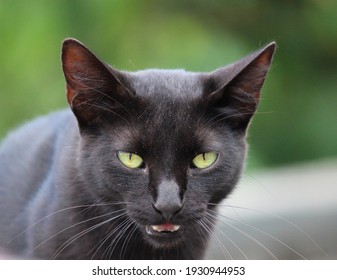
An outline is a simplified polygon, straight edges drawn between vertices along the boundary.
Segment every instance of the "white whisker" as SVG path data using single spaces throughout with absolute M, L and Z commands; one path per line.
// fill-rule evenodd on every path
M 230 241 L 230 243 L 234 245 L 245 258 L 246 259 L 248 260 L 249 259 L 248 257 L 238 245 L 228 236 L 220 229 L 221 228 L 215 225 L 215 224 L 210 221 L 205 217 L 209 222 L 210 223 L 218 230 L 220 234 L 224 236 L 226 239 Z M 210 213 L 206 213 L 212 218 L 214 218 L 212 214 Z
M 198 223 L 203 226 L 203 227 L 209 234 L 218 244 L 223 253 L 223 255 L 225 255 L 227 254 L 231 260 L 233 259 L 227 248 L 225 247 L 219 239 L 213 232 L 211 228 L 203 221 L 202 220 L 198 220 Z
M 104 244 L 105 243 L 110 239 L 113 234 L 120 229 L 121 226 L 122 228 L 122 224 L 127 222 L 127 220 L 126 220 L 120 224 L 113 230 L 111 230 L 111 227 L 115 224 L 113 223 L 111 224 L 107 231 L 108 234 L 102 239 L 100 240 L 98 244 L 91 249 L 88 253 L 88 256 L 97 246 L 97 248 L 94 253 L 93 253 L 91 258 L 93 259 L 98 252 Z M 120 219 L 124 217 L 122 216 L 121 216 L 114 222 L 116 222 Z
M 92 231 L 98 228 L 107 223 L 108 223 L 121 216 L 125 215 L 127 214 L 123 213 L 119 215 L 118 215 L 106 220 L 101 222 L 82 231 L 76 234 L 61 245 L 55 252 L 52 258 L 52 259 L 56 259 L 59 254 L 67 247 L 79 238 Z M 88 222 L 86 221 L 91 220 L 94 218 L 92 218 L 85 221 L 83 222 Z M 105 216 L 107 215 L 103 215 L 101 216 Z
M 329 256 L 313 239 L 311 236 L 300 227 L 289 220 L 281 216 L 271 212 L 267 211 L 260 210 L 256 209 L 253 209 L 245 207 L 222 204 L 217 205 L 219 206 L 241 210 L 245 210 L 263 214 L 271 216 L 281 220 L 287 224 L 298 230 L 300 232 L 314 244 L 321 252 L 327 256 Z
M 29 226 L 24 230 L 16 235 L 11 239 L 8 241 L 7 242 L 9 243 L 13 241 L 21 236 L 32 228 L 36 226 L 40 223 L 49 218 L 65 211 L 73 210 L 81 208 L 84 208 L 85 211 L 88 208 L 90 208 L 102 206 L 121 205 L 129 203 L 127 202 L 107 202 L 105 203 L 100 203 L 90 204 L 78 205 L 65 208 L 61 209 L 47 215 L 42 218 L 41 218 Z
M 108 247 L 108 252 L 107 250 L 106 254 L 109 254 L 109 259 L 110 259 L 117 245 L 128 229 L 133 223 L 131 220 L 132 219 L 127 219 L 124 223 L 120 225 L 120 228 L 122 228 L 122 229 L 118 229 L 119 231 L 116 237 L 115 238 Z M 113 246 L 112 248 L 112 244 L 114 244 Z M 105 252 L 104 253 L 105 255 Z
M 132 235 L 136 232 L 137 227 L 130 219 L 130 224 L 134 225 L 133 226 L 133 229 L 129 232 L 125 239 L 121 248 L 120 254 L 120 258 L 121 260 L 124 259 L 124 256 L 127 245 L 131 239 Z
M 35 250 L 53 238 L 62 233 L 81 224 L 85 223 L 89 221 L 104 217 L 110 215 L 112 215 L 119 212 L 124 211 L 124 209 L 120 209 L 120 210 L 113 212 L 90 218 L 75 224 L 67 227 L 63 229 L 52 235 L 37 245 L 28 252 L 28 254 L 30 254 Z
M 235 222 L 252 229 L 278 242 L 283 245 L 301 258 L 303 259 L 307 259 L 306 258 L 294 249 L 292 248 L 284 242 L 277 238 L 271 234 L 264 231 L 248 224 L 246 223 L 241 222 L 237 220 L 233 219 L 221 214 L 217 214 L 220 216 L 227 219 Z M 255 241 L 265 249 L 271 256 L 276 258 L 277 259 L 275 255 L 264 245 L 255 238 L 250 235 L 247 234 L 243 231 L 237 227 L 231 224 L 227 223 L 225 224 L 235 229 L 251 239 Z

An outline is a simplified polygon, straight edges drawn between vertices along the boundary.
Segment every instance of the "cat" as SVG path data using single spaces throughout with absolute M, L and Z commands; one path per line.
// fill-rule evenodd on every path
M 52 113 L 29 122 L 8 135 L 0 147 L 0 246 L 23 258 L 52 259 L 203 259 L 216 219 L 215 212 L 218 204 L 231 192 L 239 180 L 245 162 L 247 128 L 258 106 L 260 93 L 276 47 L 274 42 L 234 63 L 211 72 L 199 73 L 182 70 L 164 70 L 152 69 L 135 72 L 119 71 L 107 65 L 80 42 L 74 39 L 65 39 L 62 49 L 62 62 L 66 85 L 66 97 L 71 109 Z

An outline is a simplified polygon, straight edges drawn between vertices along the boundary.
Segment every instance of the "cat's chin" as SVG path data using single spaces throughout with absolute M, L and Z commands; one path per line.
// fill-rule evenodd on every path
M 168 223 L 164 224 L 158 225 L 151 225 L 145 226 L 145 232 L 146 238 L 154 247 L 161 248 L 166 248 L 175 247 L 182 242 L 182 236 L 183 230 L 181 226 L 179 225 L 172 224 Z

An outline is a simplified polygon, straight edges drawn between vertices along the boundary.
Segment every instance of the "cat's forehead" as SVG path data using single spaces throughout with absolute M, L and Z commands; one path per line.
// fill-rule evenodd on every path
M 129 73 L 128 78 L 130 85 L 137 94 L 144 96 L 154 96 L 158 94 L 170 96 L 175 97 L 192 97 L 201 96 L 203 89 L 203 83 L 202 74 L 198 73 L 190 72 L 183 70 L 169 70 L 151 69 L 135 72 Z

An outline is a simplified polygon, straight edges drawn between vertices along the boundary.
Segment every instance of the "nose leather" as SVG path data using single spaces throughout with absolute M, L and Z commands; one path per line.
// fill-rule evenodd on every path
M 182 201 L 180 197 L 180 193 L 178 184 L 174 181 L 170 180 L 166 180 L 161 182 L 158 186 L 157 191 L 157 197 L 155 203 L 153 204 L 155 209 L 168 221 L 178 212 L 181 210 L 182 206 Z

